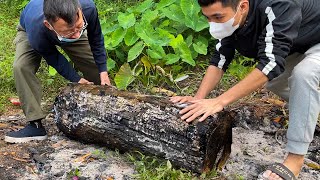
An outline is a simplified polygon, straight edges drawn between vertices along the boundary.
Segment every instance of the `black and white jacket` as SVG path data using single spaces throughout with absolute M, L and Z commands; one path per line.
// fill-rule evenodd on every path
M 220 40 L 216 47 L 216 51 L 209 63 L 226 71 L 230 63 L 233 59 L 236 50 L 241 54 L 250 58 L 255 58 L 258 62 L 256 67 L 264 73 L 268 78 L 270 80 L 280 75 L 284 70 L 286 57 L 295 52 L 303 53 L 316 44 L 320 43 L 320 0 L 249 0 L 250 7 L 248 15 L 244 25 L 234 32 L 232 36 Z

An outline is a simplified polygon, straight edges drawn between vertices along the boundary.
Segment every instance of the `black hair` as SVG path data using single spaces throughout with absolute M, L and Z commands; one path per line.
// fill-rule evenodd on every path
M 221 2 L 223 7 L 232 7 L 234 10 L 238 8 L 237 7 L 239 3 L 240 0 L 198 0 L 198 2 L 201 7 L 205 7 L 215 3 L 217 2 Z
M 62 19 L 70 25 L 74 25 L 77 19 L 76 16 L 78 12 L 81 7 L 79 0 L 44 0 L 43 9 L 44 15 L 46 20 L 51 24 L 55 22 L 60 18 Z

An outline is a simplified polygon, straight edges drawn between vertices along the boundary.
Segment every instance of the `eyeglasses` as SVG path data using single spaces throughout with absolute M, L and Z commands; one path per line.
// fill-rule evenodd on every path
M 59 37 L 64 38 L 69 38 L 73 36 L 75 34 L 79 32 L 83 31 L 87 28 L 88 24 L 86 19 L 84 15 L 82 13 L 82 15 L 84 22 L 83 26 L 78 30 L 72 32 L 65 35 L 60 35 L 53 27 L 49 22 L 49 24 L 52 29 Z

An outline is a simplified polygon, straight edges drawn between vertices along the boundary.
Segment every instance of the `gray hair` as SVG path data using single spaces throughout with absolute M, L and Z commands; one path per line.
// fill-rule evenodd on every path
M 62 19 L 70 25 L 74 25 L 76 18 L 75 18 L 79 8 L 81 8 L 81 6 L 79 0 L 44 0 L 43 9 L 44 15 L 46 20 L 51 24 L 55 22 L 60 18 Z

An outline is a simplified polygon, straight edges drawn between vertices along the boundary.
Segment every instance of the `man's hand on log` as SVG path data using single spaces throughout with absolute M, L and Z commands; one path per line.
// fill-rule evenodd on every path
M 109 81 L 108 73 L 106 72 L 101 72 L 100 75 L 101 85 L 107 85 L 111 86 L 110 79 Z
M 190 101 L 191 105 L 188 106 L 179 112 L 180 114 L 184 114 L 183 115 L 181 118 L 181 119 L 186 121 L 187 122 L 191 122 L 197 118 L 198 117 L 202 115 L 202 117 L 197 121 L 201 122 L 204 121 L 207 117 L 223 110 L 224 106 L 222 102 L 217 98 L 213 98 L 215 99 L 206 99 L 196 100 Z
M 78 83 L 81 84 L 95 84 L 93 82 L 89 82 L 89 81 L 83 78 L 81 78 Z

